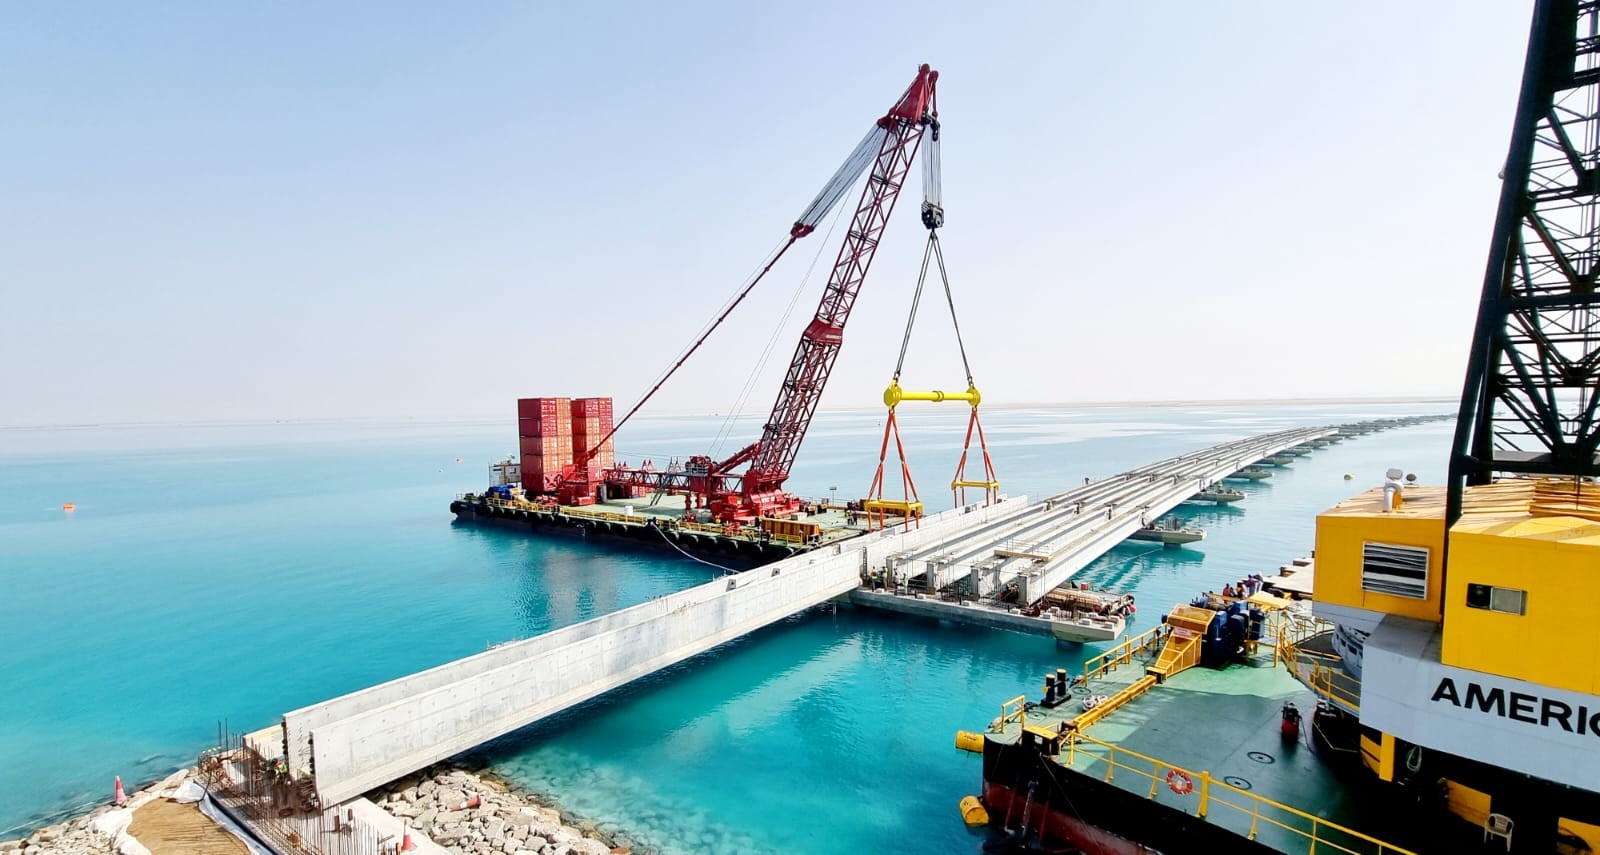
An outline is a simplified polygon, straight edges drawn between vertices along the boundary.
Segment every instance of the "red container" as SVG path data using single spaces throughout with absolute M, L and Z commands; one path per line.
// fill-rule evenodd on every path
M 573 462 L 573 455 L 570 443 L 562 445 L 562 440 L 555 438 L 531 438 L 525 437 L 521 440 L 520 449 L 522 466 L 525 471 L 532 468 L 536 471 L 552 471 Z
M 538 418 L 542 416 L 555 417 L 562 413 L 571 413 L 570 399 L 545 397 L 547 398 L 528 398 L 518 399 L 518 418 Z
M 570 436 L 572 432 L 572 427 L 570 419 L 557 416 L 535 418 L 525 418 L 519 419 L 519 434 L 523 436 Z
M 570 433 L 571 410 L 572 406 L 569 398 L 529 398 L 518 400 L 519 433 L 524 436 L 560 435 Z
M 611 398 L 606 397 L 598 398 L 583 398 L 573 399 L 570 409 L 574 419 L 603 416 L 609 418 L 613 411 Z

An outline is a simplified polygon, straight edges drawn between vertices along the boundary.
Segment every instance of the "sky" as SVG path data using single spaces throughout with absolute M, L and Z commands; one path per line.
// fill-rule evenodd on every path
M 510 416 L 516 397 L 609 395 L 631 407 L 735 292 L 924 61 L 938 68 L 946 226 L 940 232 L 973 375 L 988 404 L 1389 396 L 1458 397 L 1526 42 L 1530 3 L 882 3 L 84 3 L 0 4 L 0 426 L 123 422 Z M 766 412 L 843 235 L 823 229 L 803 240 L 648 406 L 651 412 Z M 911 179 L 850 320 L 823 408 L 877 407 L 896 360 L 926 235 L 917 215 L 921 179 Z M 901 385 L 948 389 L 965 385 L 946 308 L 930 299 L 920 312 Z

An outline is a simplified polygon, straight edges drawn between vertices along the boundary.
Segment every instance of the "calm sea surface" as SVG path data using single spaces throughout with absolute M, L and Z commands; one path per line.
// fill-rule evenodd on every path
M 199 427 L 123 427 L 0 431 L 0 840 L 48 818 L 109 799 L 113 774 L 140 783 L 192 763 L 224 719 L 235 732 L 271 724 L 281 712 L 700 583 L 717 571 L 678 556 L 452 524 L 450 498 L 488 483 L 487 464 L 516 447 L 510 419 L 502 423 L 340 423 Z M 1103 647 L 1058 645 L 1046 639 L 846 608 L 797 616 L 482 749 L 494 767 L 569 808 L 671 852 L 976 852 L 980 841 L 964 830 L 955 805 L 979 787 L 979 760 L 952 748 L 955 729 L 983 727 L 1005 699 L 1034 688 L 1047 669 L 1073 668 Z M 1401 466 L 1427 483 L 1442 483 L 1451 427 L 1438 422 L 1346 441 L 1279 470 L 1236 509 L 1181 508 L 1176 514 L 1210 532 L 1197 549 L 1124 544 L 1078 578 L 1139 596 L 1141 630 L 1171 603 L 1310 552 L 1316 513 Z M 1454 409 L 1440 404 L 996 409 L 985 416 L 991 451 L 1005 492 L 1038 497 L 1184 451 L 1285 427 Z M 876 464 L 881 412 L 820 413 L 789 486 L 805 496 L 860 497 Z M 902 426 L 925 502 L 942 509 L 965 421 L 927 409 L 906 413 Z M 627 427 L 618 457 L 666 459 L 711 448 L 723 423 L 717 418 L 658 417 Z M 752 419 L 721 444 L 727 454 L 759 431 Z

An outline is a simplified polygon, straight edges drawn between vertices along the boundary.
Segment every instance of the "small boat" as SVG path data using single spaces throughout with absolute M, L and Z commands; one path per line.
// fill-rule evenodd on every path
M 1272 473 L 1268 470 L 1252 466 L 1240 470 L 1226 477 L 1230 478 L 1256 480 L 1260 480 L 1272 477 Z
M 1196 542 L 1205 539 L 1205 533 L 1203 529 L 1179 527 L 1174 520 L 1169 526 L 1165 527 L 1155 524 L 1147 525 L 1130 535 L 1130 539 L 1162 543 L 1166 545 L 1173 546 Z
M 1239 490 L 1219 485 L 1206 488 L 1189 497 L 1186 501 L 1195 502 L 1207 502 L 1220 505 L 1234 502 L 1244 499 L 1246 494 Z

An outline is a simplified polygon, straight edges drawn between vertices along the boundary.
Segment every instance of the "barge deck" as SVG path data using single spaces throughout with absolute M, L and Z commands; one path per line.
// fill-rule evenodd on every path
M 1312 736 L 1317 696 L 1280 665 L 1273 646 L 1262 641 L 1254 654 L 1221 668 L 1189 667 L 1159 681 L 1146 668 L 1161 668 L 1157 642 L 1142 635 L 1090 662 L 1065 702 L 1051 709 L 1018 698 L 1006 704 L 983 738 L 983 801 L 995 826 L 1006 830 L 1025 826 L 1047 847 L 1069 844 L 1100 855 L 1198 851 L 1313 853 L 1330 852 L 1403 854 L 1409 851 L 1386 841 L 1409 835 L 1390 819 L 1396 812 L 1392 795 L 1348 785 L 1351 759 L 1336 755 Z M 1304 723 L 1293 737 L 1280 732 L 1286 703 L 1305 713 Z

